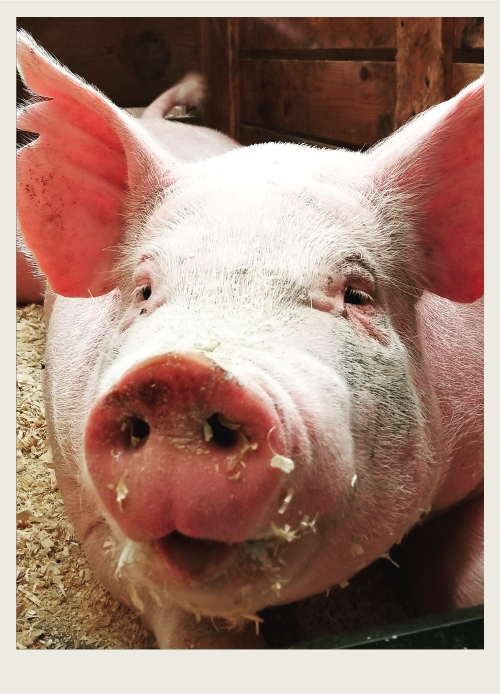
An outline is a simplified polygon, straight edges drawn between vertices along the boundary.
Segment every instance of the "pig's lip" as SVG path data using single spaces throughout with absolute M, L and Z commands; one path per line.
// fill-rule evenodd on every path
M 177 531 L 173 531 L 166 536 L 157 540 L 153 544 L 163 562 L 174 576 L 183 583 L 199 583 L 208 578 L 212 578 L 223 570 L 243 543 L 230 544 L 222 542 L 189 537 Z

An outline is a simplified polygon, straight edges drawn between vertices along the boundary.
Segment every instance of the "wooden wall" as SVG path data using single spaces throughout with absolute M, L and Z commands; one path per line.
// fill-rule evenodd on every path
M 327 146 L 342 146 L 353 149 L 370 146 L 399 127 L 415 114 L 450 97 L 483 72 L 483 18 L 209 18 L 201 20 L 202 64 L 213 92 L 206 109 L 206 124 L 223 130 L 244 144 L 271 141 L 307 142 Z
M 446 98 L 457 93 L 465 86 L 482 74 L 484 70 L 484 22 L 483 18 L 456 18 L 452 20 L 453 24 L 452 54 L 450 79 L 451 85 Z
M 96 86 L 120 107 L 137 107 L 146 106 L 163 91 L 180 79 L 186 72 L 201 69 L 200 52 L 200 19 L 195 17 L 181 18 L 107 18 L 80 18 L 76 17 L 40 18 L 17 18 L 18 27 L 26 29 L 43 47 L 54 55 L 71 70 Z
M 202 70 L 208 79 L 209 93 L 203 116 L 203 123 L 227 133 L 244 144 L 271 141 L 291 141 L 357 149 L 369 146 L 390 133 L 420 111 L 451 96 L 483 72 L 483 18 L 86 18 L 18 18 L 18 25 L 26 29 L 63 63 L 100 89 L 121 107 L 143 107 L 190 70 Z

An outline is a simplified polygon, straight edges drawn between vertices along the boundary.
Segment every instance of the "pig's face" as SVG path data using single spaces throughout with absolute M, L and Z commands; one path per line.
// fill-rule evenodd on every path
M 54 61 L 22 32 L 18 40 L 19 69 L 32 92 L 50 98 L 24 107 L 18 117 L 18 126 L 41 135 L 18 155 L 18 219 L 22 235 L 57 297 L 50 319 L 46 360 L 47 411 L 60 479 L 69 481 L 73 517 L 99 568 L 108 566 L 104 552 L 138 599 L 173 600 L 188 610 L 237 620 L 265 606 L 304 597 L 341 582 L 388 550 L 427 510 L 448 464 L 441 452 L 440 416 L 422 358 L 414 307 L 423 287 L 453 301 L 472 302 L 483 294 L 483 80 L 479 80 L 449 102 L 440 104 L 365 154 L 277 145 L 251 147 L 192 164 L 182 164 L 165 143 L 161 148 L 138 123 Z M 109 527 L 109 538 L 102 544 L 102 526 Z
M 100 348 L 101 358 L 85 401 L 94 406 L 80 460 L 87 483 L 107 510 L 123 572 L 144 580 L 153 594 L 173 596 L 185 609 L 235 618 L 273 603 L 293 600 L 342 581 L 389 549 L 426 509 L 438 479 L 431 442 L 430 404 L 425 402 L 412 310 L 417 294 L 398 248 L 392 253 L 387 218 L 351 179 L 350 172 L 360 165 L 360 155 L 276 145 L 241 150 L 207 162 L 187 166 L 148 219 L 132 227 L 124 258 L 114 314 Z M 192 384 L 200 364 L 228 387 L 211 399 L 204 395 L 207 378 Z M 110 420 L 131 436 L 135 448 L 109 437 Z M 236 403 L 233 387 L 260 410 L 254 419 Z M 177 357 L 191 356 L 174 375 L 161 369 Z M 178 543 L 163 553 L 156 542 L 167 536 Z M 279 468 L 271 466 L 276 453 L 293 462 Z M 156 401 L 143 395 L 146 387 L 155 388 Z M 153 372 L 143 379 L 144 364 L 153 364 Z

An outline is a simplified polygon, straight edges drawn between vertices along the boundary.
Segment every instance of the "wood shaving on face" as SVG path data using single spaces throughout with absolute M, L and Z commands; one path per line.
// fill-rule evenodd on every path
M 284 499 L 282 504 L 278 511 L 279 514 L 283 514 L 287 508 L 293 495 L 292 491 L 288 493 L 288 494 Z
M 211 427 L 209 423 L 205 421 L 204 425 L 203 430 L 205 441 L 208 442 L 212 437 L 213 439 L 213 432 Z
M 250 443 L 244 436 L 244 443 L 237 457 L 235 458 L 230 458 L 228 462 L 228 470 L 231 471 L 239 464 L 245 467 L 247 455 L 250 450 L 255 451 L 258 447 L 258 442 Z
M 126 484 L 125 479 L 127 477 L 128 471 L 125 472 L 119 481 L 116 488 L 117 495 L 116 499 L 121 512 L 122 510 L 122 501 L 125 499 L 129 492 L 128 488 Z
M 241 426 L 241 424 L 232 422 L 224 417 L 223 415 L 219 414 L 218 415 L 218 419 L 221 425 L 226 428 L 230 430 L 234 431 L 238 430 Z
M 358 556 L 364 553 L 364 550 L 362 546 L 354 542 L 351 546 L 351 552 L 353 556 Z
M 30 305 L 17 310 L 17 542 L 17 649 L 146 649 L 157 648 L 154 637 L 142 624 L 140 617 L 112 598 L 94 577 L 68 518 L 58 489 L 47 437 L 41 381 L 44 360 L 45 334 L 42 306 Z
M 278 542 L 290 542 L 297 539 L 296 531 L 292 531 L 289 525 L 287 524 L 282 528 L 277 527 L 272 521 L 271 526 L 271 532 Z
M 242 614 L 241 617 L 247 620 L 255 622 L 256 630 L 256 636 L 260 635 L 259 634 L 259 624 L 263 623 L 263 619 L 254 614 Z
M 309 516 L 305 515 L 301 521 L 298 529 L 302 534 L 306 534 L 306 531 L 310 531 L 316 534 L 316 528 L 315 526 L 318 514 L 310 521 Z
M 395 567 L 400 568 L 399 564 L 393 560 L 389 553 L 389 551 L 387 552 L 385 552 L 380 555 L 380 558 L 389 560 Z
M 290 474 L 294 469 L 294 462 L 290 459 L 286 457 L 276 454 L 272 459 L 270 463 L 272 467 L 280 469 L 287 474 Z

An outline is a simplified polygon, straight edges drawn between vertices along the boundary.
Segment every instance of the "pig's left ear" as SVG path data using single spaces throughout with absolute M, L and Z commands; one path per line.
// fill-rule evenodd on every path
M 18 35 L 18 67 L 25 82 L 31 92 L 47 99 L 34 101 L 20 110 L 18 117 L 18 127 L 39 134 L 39 139 L 21 149 L 18 155 L 17 178 L 18 220 L 23 238 L 54 292 L 69 297 L 85 297 L 101 295 L 115 289 L 118 252 L 124 242 L 127 215 L 144 214 L 147 204 L 174 178 L 175 162 L 168 160 L 137 122 L 96 90 L 61 65 L 40 47 L 27 33 L 20 31 Z
M 424 280 L 426 287 L 437 294 L 457 302 L 471 302 L 483 295 L 483 169 L 484 111 L 483 100 L 484 84 L 482 76 L 452 99 L 421 114 L 368 153 L 369 160 L 378 191 L 391 197 L 393 191 L 408 194 L 416 208 L 420 238 L 424 251 Z

